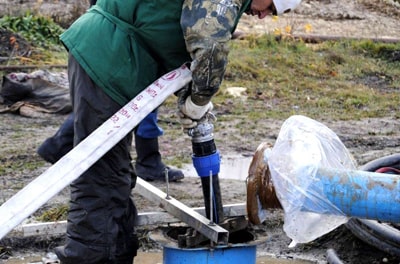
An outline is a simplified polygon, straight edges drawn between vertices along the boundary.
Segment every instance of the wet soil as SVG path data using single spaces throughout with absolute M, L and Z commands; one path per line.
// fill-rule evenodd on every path
M 293 29 L 293 34 L 305 34 L 321 36 L 356 37 L 365 37 L 385 39 L 400 39 L 400 10 L 398 2 L 386 1 L 352 1 L 332 0 L 314 1 L 304 1 L 298 11 L 276 20 L 268 19 L 262 22 L 250 17 L 243 19 L 237 30 L 245 34 L 252 32 L 265 33 L 291 25 Z M 0 161 L 8 166 L 6 170 L 0 172 L 1 182 L 0 203 L 4 202 L 26 184 L 46 170 L 51 165 L 46 163 L 36 154 L 36 150 L 43 140 L 55 133 L 66 116 L 45 115 L 39 118 L 29 118 L 14 114 L 0 114 Z M 290 240 L 282 230 L 283 212 L 278 210 L 270 212 L 267 219 L 262 225 L 250 227 L 265 240 L 258 245 L 257 252 L 259 256 L 268 256 L 282 260 L 304 260 L 316 263 L 327 263 L 327 249 L 334 249 L 345 263 L 400 263 L 400 258 L 379 250 L 357 238 L 344 226 L 340 227 L 324 236 L 310 243 L 292 248 L 288 248 Z M 216 127 L 215 136 L 222 158 L 222 162 L 228 164 L 241 164 L 237 170 L 221 171 L 221 191 L 224 204 L 244 203 L 246 199 L 245 179 L 247 175 L 247 165 L 257 146 L 263 141 L 274 143 L 284 120 L 267 119 L 260 120 L 257 131 L 241 131 L 233 125 L 225 124 L 221 121 L 220 127 L 229 127 L 230 131 L 221 131 Z M 399 152 L 400 142 L 400 121 L 394 115 L 382 118 L 344 121 L 337 121 L 329 119 L 319 120 L 334 131 L 353 155 L 359 165 L 381 157 Z M 0 263 L 11 256 L 25 258 L 21 263 L 28 263 L 29 256 L 38 252 L 42 255 L 61 243 L 64 237 L 36 237 L 25 239 L 12 237 L 0 242 Z M 187 136 L 175 137 L 180 129 L 179 125 L 170 118 L 175 110 L 161 107 L 160 112 L 160 123 L 166 132 L 160 139 L 161 152 L 166 162 L 171 154 L 189 158 L 191 154 L 190 140 Z M 186 178 L 181 182 L 170 184 L 170 191 L 179 201 L 191 207 L 203 206 L 203 201 L 200 181 L 188 164 L 185 170 Z M 80 5 L 72 4 L 76 1 L 66 0 L 61 12 L 53 12 L 60 9 L 60 1 L 41 1 L 44 5 L 35 5 L 37 9 L 44 13 L 49 10 L 67 25 L 72 18 L 65 18 L 68 13 L 76 16 L 85 9 Z M 151 239 L 151 233 L 160 227 L 154 226 L 139 228 L 142 245 L 140 252 L 155 252 L 159 254 L 162 249 L 159 244 Z M 48 209 L 65 203 L 68 199 L 68 187 L 52 199 L 37 212 L 35 216 Z M 140 212 L 151 211 L 162 211 L 162 209 L 136 194 L 135 201 Z M 10 13 L 16 8 L 21 11 L 20 3 L 33 6 L 39 1 L 14 1 L 0 2 L 0 7 Z M 159 255 L 155 255 L 150 263 L 160 263 Z M 153 183 L 164 191 L 166 185 L 162 183 Z M 34 216 L 24 222 L 34 222 Z M 29 169 L 29 164 L 33 165 L 36 169 Z M 272 263 L 270 259 L 260 263 Z M 224 113 L 224 109 L 217 109 L 220 113 Z
M 279 210 L 270 212 L 266 221 L 261 226 L 251 226 L 259 236 L 263 237 L 264 241 L 258 245 L 257 255 L 289 260 L 306 260 L 316 263 L 326 263 L 326 249 L 333 248 L 348 263 L 399 263 L 400 259 L 368 245 L 354 236 L 346 227 L 342 226 L 311 243 L 300 245 L 292 249 L 288 247 L 290 240 L 282 230 L 283 220 L 283 212 Z M 65 117 L 61 116 L 48 116 L 44 118 L 28 118 L 13 114 L 1 114 L 0 119 L 0 150 L 2 162 L 9 164 L 9 169 L 1 174 L 2 188 L 0 197 L 1 201 L 5 201 L 19 189 L 43 172 L 51 164 L 45 163 L 36 170 L 28 170 L 25 164 L 43 162 L 36 153 L 36 149 L 43 140 L 54 133 Z M 397 152 L 400 145 L 400 120 L 388 117 L 383 119 L 370 119 L 354 121 L 340 122 L 326 120 L 325 124 L 338 134 L 355 158 L 362 164 L 367 161 Z M 223 164 L 241 163 L 240 167 L 230 166 L 237 169 L 235 175 L 229 176 L 230 172 L 224 173 L 225 167 L 221 168 L 220 182 L 223 204 L 245 203 L 246 197 L 246 190 L 245 179 L 249 158 L 260 142 L 265 140 L 273 142 L 278 133 L 283 120 L 264 120 L 265 127 L 259 128 L 264 132 L 260 135 L 254 136 L 251 132 L 235 143 L 228 140 L 222 140 L 227 134 L 217 131 L 215 137 L 221 139 L 218 145 L 221 152 Z M 6 249 L 15 257 L 27 256 L 39 252 L 43 254 L 57 245 L 62 244 L 63 237 L 36 237 L 25 239 L 12 238 L 0 244 L 6 248 L 1 251 L 5 258 L 10 257 Z M 170 184 L 169 191 L 172 196 L 188 206 L 193 207 L 199 207 L 204 206 L 200 179 L 196 175 L 190 164 L 184 169 L 186 178 L 180 182 Z M 172 130 L 180 130 L 179 125 L 165 122 L 160 123 L 166 128 L 166 134 L 160 138 L 162 155 L 167 158 L 169 153 L 180 151 L 182 156 L 191 156 L 189 137 L 179 139 L 171 138 Z M 162 226 L 148 226 L 138 228 L 141 234 L 142 252 L 159 252 L 163 249 L 156 241 L 152 240 L 150 234 Z M 39 216 L 44 210 L 58 206 L 68 201 L 68 187 L 53 198 L 34 215 Z M 143 198 L 134 191 L 135 201 L 140 212 L 162 211 L 161 208 Z M 160 119 L 166 121 L 172 110 L 162 108 Z M 165 191 L 167 186 L 163 183 L 153 182 L 155 186 Z M 24 223 L 35 222 L 34 217 L 30 217 Z

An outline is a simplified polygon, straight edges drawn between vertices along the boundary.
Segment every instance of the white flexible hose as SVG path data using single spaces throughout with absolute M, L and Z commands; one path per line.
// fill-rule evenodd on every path
M 57 162 L 4 203 L 0 208 L 0 240 L 16 226 L 33 213 L 55 195 L 77 178 L 100 158 L 135 127 L 139 124 L 142 119 L 155 109 L 171 95 L 183 87 L 191 81 L 191 71 L 185 65 L 166 74 L 154 82 L 123 107 L 84 140 Z

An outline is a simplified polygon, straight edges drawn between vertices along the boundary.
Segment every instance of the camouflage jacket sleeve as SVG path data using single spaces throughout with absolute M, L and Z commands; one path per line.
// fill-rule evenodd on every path
M 232 30 L 234 29 L 241 5 L 243 0 L 184 0 L 181 22 L 187 49 L 190 54 L 192 59 L 191 68 L 193 78 L 191 95 L 194 103 L 199 105 L 203 105 L 210 101 L 211 97 L 217 92 L 222 81 L 224 73 L 226 68 L 228 52 L 228 42 L 231 38 Z

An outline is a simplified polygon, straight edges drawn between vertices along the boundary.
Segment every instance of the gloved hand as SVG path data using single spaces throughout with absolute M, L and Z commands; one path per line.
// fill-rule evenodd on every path
M 186 116 L 192 119 L 193 120 L 200 120 L 205 114 L 213 109 L 213 105 L 210 101 L 205 105 L 201 106 L 197 105 L 191 100 L 191 96 L 188 96 L 185 101 L 184 104 L 179 105 L 179 110 Z
M 180 111 L 178 111 L 177 114 L 179 118 L 179 121 L 181 125 L 183 131 L 186 133 L 188 132 L 188 130 L 197 126 L 197 121 L 193 120 L 190 118 L 186 116 Z
M 199 120 L 203 117 L 209 112 L 213 109 L 213 104 L 210 102 L 203 106 L 196 105 L 191 99 L 191 96 L 188 96 L 183 103 L 182 103 L 178 105 L 179 109 L 178 115 L 180 119 L 180 122 L 182 126 L 183 130 L 187 130 L 191 128 L 193 128 L 197 126 L 197 120 Z

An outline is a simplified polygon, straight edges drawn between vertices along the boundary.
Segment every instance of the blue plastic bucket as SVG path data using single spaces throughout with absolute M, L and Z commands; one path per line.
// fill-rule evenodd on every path
M 235 245 L 221 246 L 217 246 L 211 249 L 203 247 L 204 248 L 179 248 L 171 246 L 163 246 L 163 264 L 232 264 L 256 264 L 256 245 L 246 244 L 233 244 Z

